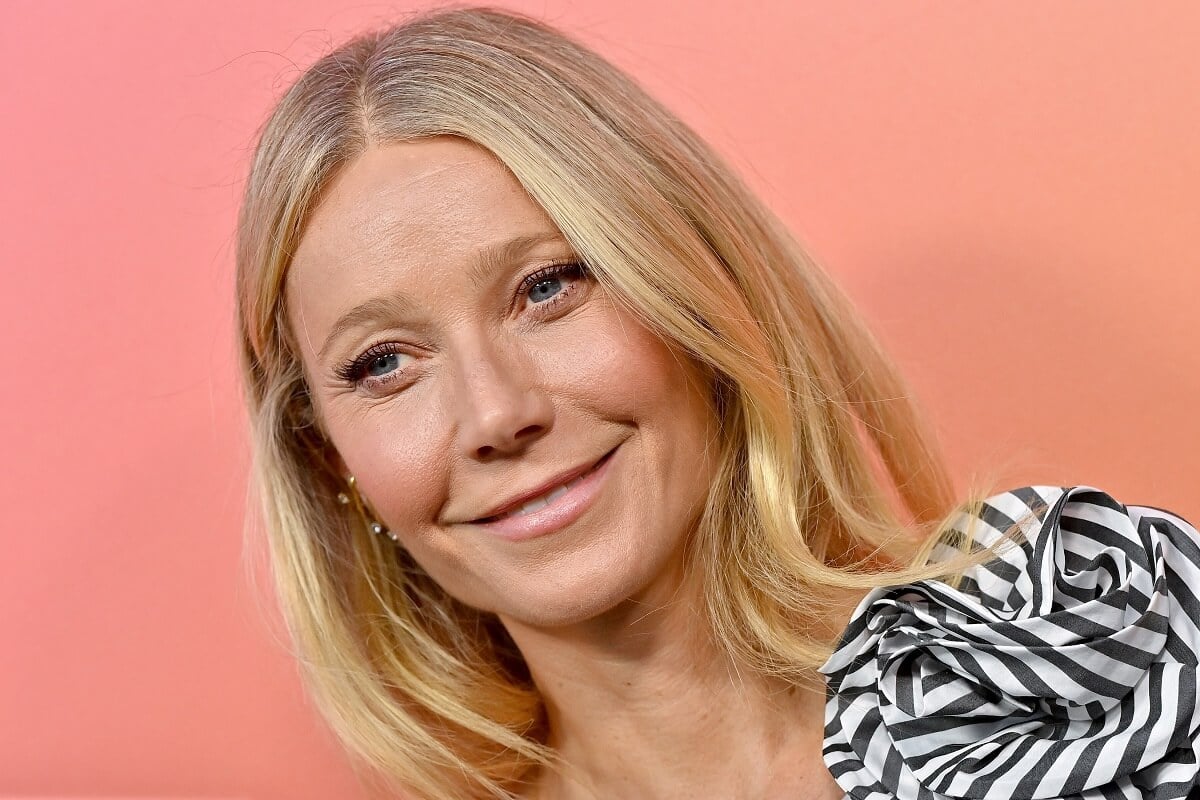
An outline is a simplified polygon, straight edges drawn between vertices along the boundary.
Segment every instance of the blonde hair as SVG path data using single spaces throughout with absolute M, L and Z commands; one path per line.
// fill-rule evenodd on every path
M 254 471 L 279 599 L 308 683 L 320 709 L 350 751 L 391 784 L 423 797 L 509 797 L 538 767 L 555 766 L 540 698 L 513 643 L 497 620 L 451 599 L 407 555 L 371 533 L 335 497 L 343 486 L 310 399 L 285 313 L 283 288 L 290 260 L 323 188 L 341 169 L 372 145 L 438 135 L 463 136 L 495 154 L 550 217 L 614 299 L 710 372 L 721 435 L 718 473 L 690 546 L 691 567 L 704 575 L 704 616 L 716 641 L 745 668 L 792 681 L 808 680 L 832 650 L 837 632 L 819 624 L 836 592 L 943 576 L 979 559 L 978 553 L 928 567 L 923 557 L 961 508 L 977 507 L 991 489 L 986 483 L 957 505 L 949 474 L 910 390 L 849 301 L 776 218 L 700 138 L 618 69 L 557 30 L 515 13 L 485 8 L 458 8 L 421 14 L 393 27 L 357 37 L 313 64 L 284 95 L 260 132 L 238 222 L 237 278 L 240 354 L 254 449 Z

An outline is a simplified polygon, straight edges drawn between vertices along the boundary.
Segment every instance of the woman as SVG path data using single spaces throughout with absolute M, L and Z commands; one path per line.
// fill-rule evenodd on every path
M 568 798 L 1182 797 L 1195 781 L 1197 739 L 1195 599 L 1186 586 L 1199 576 L 1194 527 L 1166 511 L 1123 505 L 1093 487 L 1024 487 L 1000 494 L 978 488 L 960 503 L 905 385 L 842 294 L 701 140 L 619 71 L 557 31 L 509 12 L 463 9 L 432 13 L 348 43 L 312 66 L 284 96 L 260 135 L 238 228 L 239 324 L 257 473 L 280 598 L 318 704 L 349 749 L 404 796 Z

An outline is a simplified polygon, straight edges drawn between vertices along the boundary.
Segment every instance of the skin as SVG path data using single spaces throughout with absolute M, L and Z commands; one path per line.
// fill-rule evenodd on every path
M 820 759 L 823 693 L 749 677 L 721 658 L 697 625 L 697 585 L 683 570 L 684 540 L 695 524 L 713 474 L 717 425 L 704 372 L 614 304 L 587 272 L 571 271 L 522 290 L 521 279 L 546 265 L 573 260 L 570 246 L 506 168 L 484 149 L 454 136 L 373 147 L 342 171 L 326 191 L 296 252 L 285 287 L 289 324 L 298 343 L 313 401 L 344 474 L 351 475 L 375 515 L 440 586 L 463 603 L 497 614 L 521 650 L 548 708 L 552 743 L 577 769 L 576 781 L 546 773 L 530 789 L 528 797 L 773 797 L 842 797 Z M 501 501 L 575 466 L 591 463 L 617 446 L 594 507 L 561 532 L 523 541 L 508 541 L 470 523 Z M 548 238 L 485 270 L 478 281 L 470 275 L 481 248 L 537 233 Z M 376 313 L 324 344 L 340 317 L 367 300 L 406 295 L 408 308 Z M 374 359 L 356 386 L 337 371 L 370 348 Z

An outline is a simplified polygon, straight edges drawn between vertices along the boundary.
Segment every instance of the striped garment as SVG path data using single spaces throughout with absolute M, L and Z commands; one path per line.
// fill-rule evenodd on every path
M 1001 558 L 967 572 L 958 590 L 938 580 L 873 590 L 858 606 L 837 650 L 821 669 L 828 681 L 823 759 L 840 786 L 854 800 L 971 798 L 975 800 L 1032 800 L 1036 798 L 1171 800 L 1200 796 L 1200 710 L 1197 703 L 1197 658 L 1200 646 L 1200 534 L 1193 525 L 1171 512 L 1147 506 L 1126 506 L 1095 487 L 1028 486 L 991 496 L 977 516 L 962 512 L 950 537 L 969 534 L 986 545 L 998 541 L 1002 529 L 1017 522 L 1026 540 L 1003 548 Z M 939 561 L 955 550 L 941 543 L 932 558 Z

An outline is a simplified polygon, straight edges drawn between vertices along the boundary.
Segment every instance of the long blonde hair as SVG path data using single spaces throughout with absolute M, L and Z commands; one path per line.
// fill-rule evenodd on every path
M 469 139 L 494 153 L 547 213 L 614 299 L 710 371 L 721 435 L 718 473 L 690 546 L 691 566 L 704 574 L 704 613 L 714 639 L 745 668 L 794 681 L 807 680 L 831 652 L 835 632 L 817 623 L 834 592 L 941 576 L 973 559 L 926 567 L 923 555 L 960 508 L 978 505 L 992 488 L 982 484 L 957 505 L 948 471 L 906 383 L 845 296 L 775 217 L 700 138 L 618 69 L 563 34 L 523 15 L 486 8 L 460 8 L 419 14 L 401 24 L 357 37 L 316 62 L 287 90 L 260 132 L 238 223 L 237 278 L 240 356 L 254 449 L 254 473 L 278 596 L 308 684 L 323 714 L 351 752 L 394 787 L 430 798 L 509 797 L 536 768 L 553 765 L 541 701 L 516 649 L 498 621 L 450 598 L 402 551 L 385 545 L 336 499 L 343 486 L 309 396 L 283 304 L 288 264 L 325 184 L 369 146 L 445 134 Z

